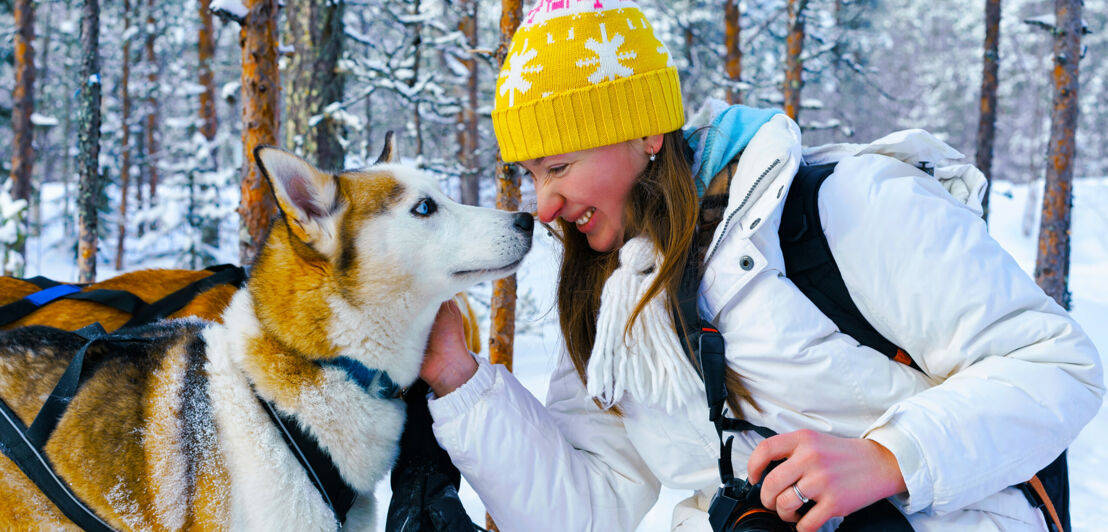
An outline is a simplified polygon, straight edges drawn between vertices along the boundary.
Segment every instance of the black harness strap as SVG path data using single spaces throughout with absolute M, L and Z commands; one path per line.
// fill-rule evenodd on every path
M 255 394 L 262 406 L 280 432 L 289 449 L 304 469 L 310 480 L 334 514 L 340 525 L 345 523 L 346 517 L 358 494 L 342 478 L 330 455 L 321 449 L 316 439 L 304 431 L 296 420 L 280 412 L 274 405 Z
M 216 273 L 202 279 L 198 280 L 175 292 L 132 313 L 132 318 L 122 327 L 124 328 L 150 323 L 166 317 L 182 308 L 200 294 L 216 286 L 228 283 L 240 288 L 246 279 L 245 270 L 241 267 L 226 265 L 221 265 L 206 268 Z
M 98 323 L 93 324 L 74 333 L 87 340 L 78 351 L 29 427 L 25 427 L 10 408 L 0 399 L 0 415 L 3 419 L 0 429 L 0 448 L 64 515 L 83 529 L 98 532 L 109 532 L 113 529 L 83 503 L 55 473 L 42 449 L 87 375 L 84 362 L 88 349 L 95 343 L 109 340 L 115 342 L 149 342 L 148 338 L 117 335 L 107 335 Z
M 24 280 L 41 288 L 41 290 L 9 304 L 0 307 L 0 327 L 10 324 L 30 314 L 45 305 L 59 299 L 68 299 L 94 302 L 117 309 L 133 316 L 123 327 L 130 327 L 150 323 L 166 317 L 181 309 L 197 296 L 205 291 L 222 284 L 230 284 L 240 288 L 246 279 L 245 269 L 231 265 L 219 265 L 206 268 L 214 273 L 154 302 L 149 304 L 133 294 L 124 290 L 98 289 L 82 292 L 81 285 L 61 283 L 39 276 Z

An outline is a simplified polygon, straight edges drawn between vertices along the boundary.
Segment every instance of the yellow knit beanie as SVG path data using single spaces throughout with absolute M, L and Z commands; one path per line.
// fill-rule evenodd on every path
M 498 78 L 492 120 L 504 162 L 514 162 L 609 145 L 640 137 L 670 132 L 683 126 L 684 116 L 678 74 L 667 48 L 656 36 L 635 2 L 631 0 L 541 0 L 525 14 L 523 23 L 513 37 L 507 58 Z

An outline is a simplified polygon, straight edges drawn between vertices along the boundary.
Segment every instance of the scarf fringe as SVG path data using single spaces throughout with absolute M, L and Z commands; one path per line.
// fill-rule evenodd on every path
M 634 308 L 657 277 L 662 257 L 646 237 L 637 237 L 624 244 L 620 251 L 620 265 L 604 284 L 597 324 L 597 335 L 586 372 L 588 393 L 607 408 L 617 405 L 626 394 L 643 403 L 662 406 L 668 414 L 683 406 L 691 398 L 700 397 L 703 393 L 700 379 L 691 363 L 687 360 L 674 327 L 672 317 L 665 304 L 666 294 L 662 292 L 648 303 L 625 337 L 624 330 Z

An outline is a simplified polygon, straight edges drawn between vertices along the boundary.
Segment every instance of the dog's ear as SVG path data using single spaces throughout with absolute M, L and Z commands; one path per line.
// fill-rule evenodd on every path
M 294 235 L 324 255 L 330 257 L 337 251 L 337 228 L 338 184 L 335 176 L 321 171 L 294 154 L 271 146 L 257 146 L 254 151 L 255 160 L 268 180 L 281 211 Z
M 395 159 L 394 136 L 394 132 L 390 130 L 386 132 L 385 142 L 382 151 L 374 164 L 391 163 Z

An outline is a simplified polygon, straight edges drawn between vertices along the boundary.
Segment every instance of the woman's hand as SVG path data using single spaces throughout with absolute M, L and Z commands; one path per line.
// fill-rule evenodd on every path
M 796 522 L 798 532 L 815 531 L 834 516 L 845 516 L 884 498 L 907 491 L 906 486 L 895 457 L 889 450 L 872 440 L 838 437 L 807 430 L 802 430 L 768 438 L 759 444 L 750 456 L 747 466 L 750 482 L 756 483 L 769 463 L 773 461 L 784 460 L 766 476 L 761 488 L 761 502 L 767 509 L 775 511 L 786 521 Z M 802 494 L 813 502 L 814 506 L 802 516 L 796 513 L 803 504 L 793 488 L 796 483 Z
M 436 397 L 441 397 L 453 391 L 469 380 L 477 370 L 477 363 L 467 349 L 464 333 L 464 322 L 461 311 L 452 298 L 441 305 L 432 328 L 420 373 L 420 377 L 429 384 Z

